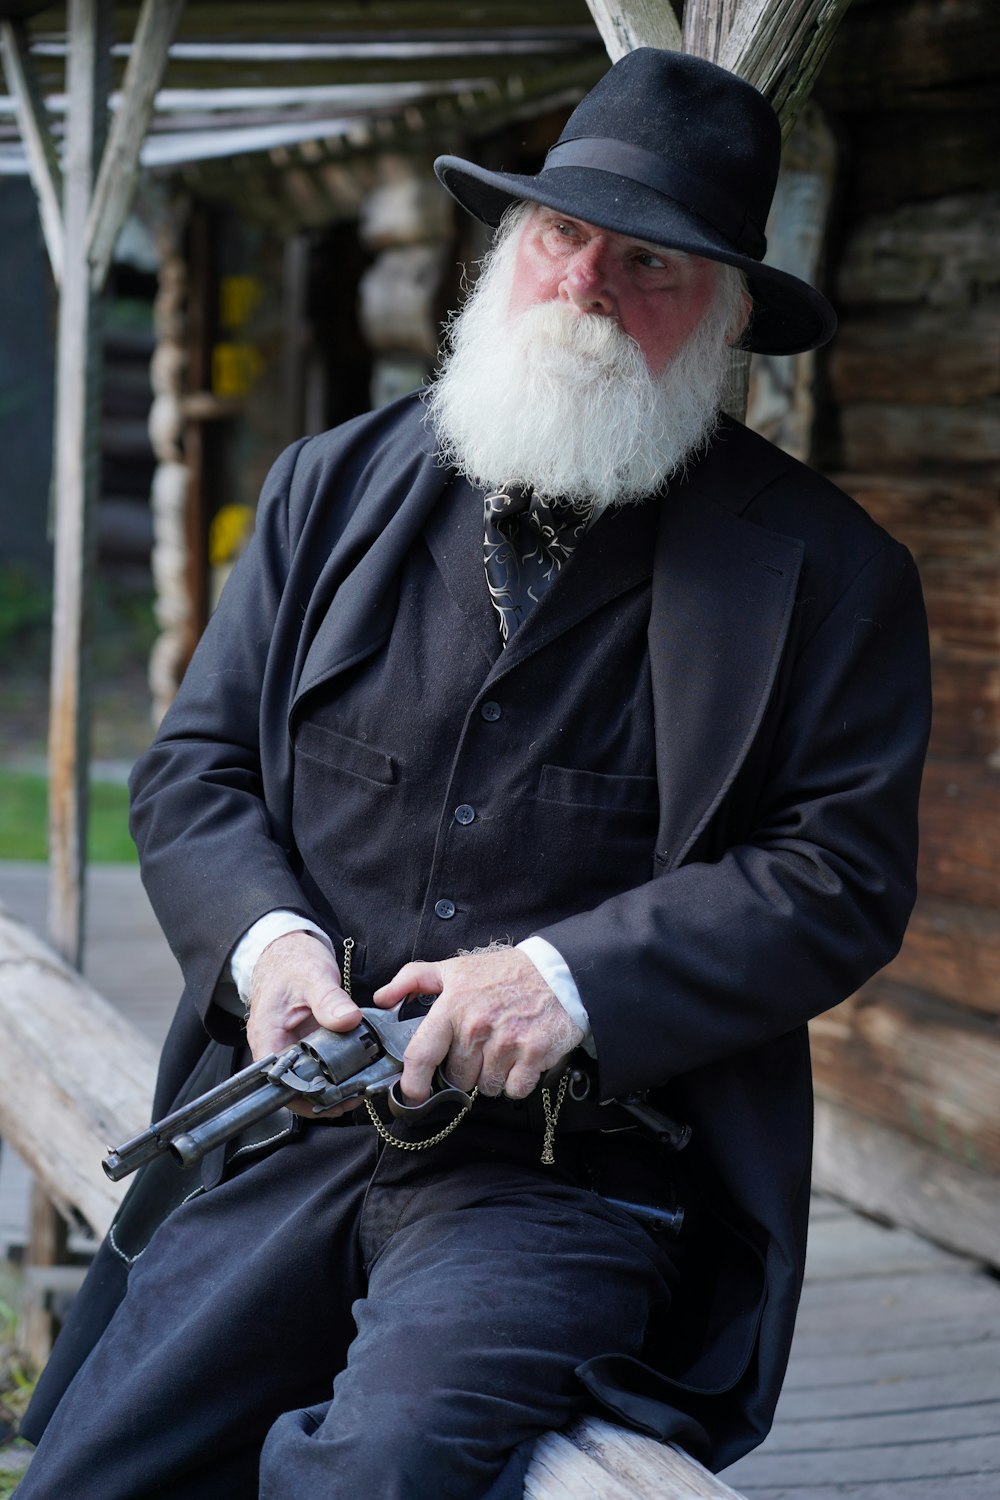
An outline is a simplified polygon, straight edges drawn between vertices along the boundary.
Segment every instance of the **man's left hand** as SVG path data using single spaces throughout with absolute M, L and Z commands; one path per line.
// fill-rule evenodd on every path
M 533 1091 L 543 1074 L 578 1045 L 584 1036 L 526 954 L 515 948 L 503 948 L 441 961 L 408 963 L 373 996 L 376 1006 L 388 1009 L 413 992 L 439 996 L 407 1047 L 400 1085 L 405 1098 L 419 1104 L 429 1096 L 435 1069 L 441 1064 L 449 1082 L 468 1092 L 476 1085 L 485 1095 L 523 1099 Z

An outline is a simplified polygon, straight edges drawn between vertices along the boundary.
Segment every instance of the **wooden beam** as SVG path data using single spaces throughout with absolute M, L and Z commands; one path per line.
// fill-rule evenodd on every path
M 3 20 L 0 24 L 0 44 L 8 86 L 15 105 L 18 124 L 25 151 L 31 181 L 38 199 L 40 220 L 52 272 L 57 285 L 61 281 L 64 246 L 62 211 L 62 176 L 55 144 L 49 125 L 35 68 L 31 58 L 23 22 Z
M 715 60 L 755 85 L 770 101 L 781 119 L 783 135 L 787 138 L 809 94 L 834 35 L 851 0 L 742 0 L 735 14 L 728 37 Z
M 995 1174 L 977 1171 L 849 1107 L 820 1096 L 816 1100 L 814 1181 L 816 1185 L 882 1220 L 901 1225 L 964 1254 L 978 1257 L 997 1267 L 1000 1263 L 1000 1181 Z
M 148 1124 L 156 1067 L 156 1051 L 148 1040 L 27 927 L 0 908 L 0 964 L 4 976 L 0 991 L 0 1026 L 5 1042 L 0 1054 L 0 1136 L 14 1148 L 40 1180 L 45 1191 L 69 1222 L 85 1225 L 99 1237 L 105 1231 L 127 1184 L 112 1184 L 101 1171 L 100 1160 L 107 1146 L 136 1134 Z
M 144 0 L 122 85 L 120 101 L 102 158 L 86 225 L 85 236 L 93 290 L 98 293 L 103 288 L 115 243 L 130 206 L 138 176 L 140 152 L 153 111 L 156 92 L 162 79 L 172 41 L 186 0 Z
M 639 47 L 650 46 L 673 50 L 681 50 L 681 29 L 668 0 L 586 0 L 612 63 L 616 62 L 627 53 Z
M 534 1447 L 524 1486 L 524 1500 L 632 1500 L 742 1500 L 742 1495 L 674 1444 L 666 1444 L 594 1416 L 583 1416 L 563 1430 L 543 1434 Z
M 685 51 L 712 61 L 717 61 L 726 42 L 741 0 L 686 0 L 683 16 L 683 47 Z
M 111 0 L 70 0 L 68 11 L 70 46 L 67 68 L 68 107 L 64 177 L 65 254 L 59 306 L 53 476 L 55 525 L 54 594 L 49 737 L 49 935 L 54 946 L 71 964 L 80 967 L 83 941 L 83 894 L 89 750 L 89 603 L 94 554 L 92 516 L 96 477 L 95 424 L 99 346 L 95 325 L 98 308 L 92 292 L 84 232 L 105 124 L 112 11 Z

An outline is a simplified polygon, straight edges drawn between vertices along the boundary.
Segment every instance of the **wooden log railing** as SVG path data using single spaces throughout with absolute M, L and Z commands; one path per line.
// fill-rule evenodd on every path
M 66 1220 L 102 1237 L 125 1190 L 105 1178 L 99 1163 L 107 1145 L 130 1137 L 148 1123 L 157 1057 L 151 1044 L 43 940 L 0 908 L 0 1137 L 14 1148 L 31 1169 Z
M 136 1028 L 35 934 L 0 908 L 0 1136 L 22 1156 L 66 1219 L 102 1236 L 127 1184 L 113 1184 L 105 1178 L 99 1163 L 107 1145 L 133 1136 L 147 1124 L 155 1074 L 155 1050 Z M 525 1485 L 525 1500 L 741 1500 L 739 1495 L 682 1451 L 588 1415 L 561 1432 L 549 1432 L 538 1442 Z

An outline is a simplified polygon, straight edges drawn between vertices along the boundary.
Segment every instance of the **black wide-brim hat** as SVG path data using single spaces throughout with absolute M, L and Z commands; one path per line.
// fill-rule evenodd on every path
M 828 301 L 804 280 L 762 262 L 766 249 L 765 228 L 780 165 L 781 133 L 776 115 L 763 94 L 728 70 L 684 53 L 642 48 L 624 55 L 579 103 L 536 177 L 488 170 L 454 156 L 442 156 L 434 163 L 438 178 L 463 207 L 486 224 L 496 226 L 511 203 L 527 199 L 605 229 L 738 267 L 745 273 L 754 302 L 753 318 L 742 345 L 760 353 L 792 354 L 823 345 L 836 329 L 836 317 Z

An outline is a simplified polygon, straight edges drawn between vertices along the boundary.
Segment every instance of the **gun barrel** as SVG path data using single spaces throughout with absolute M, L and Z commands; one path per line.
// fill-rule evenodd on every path
M 118 1147 L 110 1147 L 101 1164 L 105 1174 L 111 1181 L 119 1181 L 170 1148 L 170 1141 L 176 1135 L 188 1130 L 232 1102 L 253 1094 L 262 1085 L 264 1073 L 279 1060 L 273 1055 L 250 1065 L 185 1105 L 174 1110 L 139 1134 Z
M 174 1159 L 183 1167 L 195 1165 L 210 1151 L 296 1096 L 296 1090 L 286 1085 L 262 1080 L 260 1088 L 188 1130 L 173 1134 L 166 1142 L 166 1148 Z

